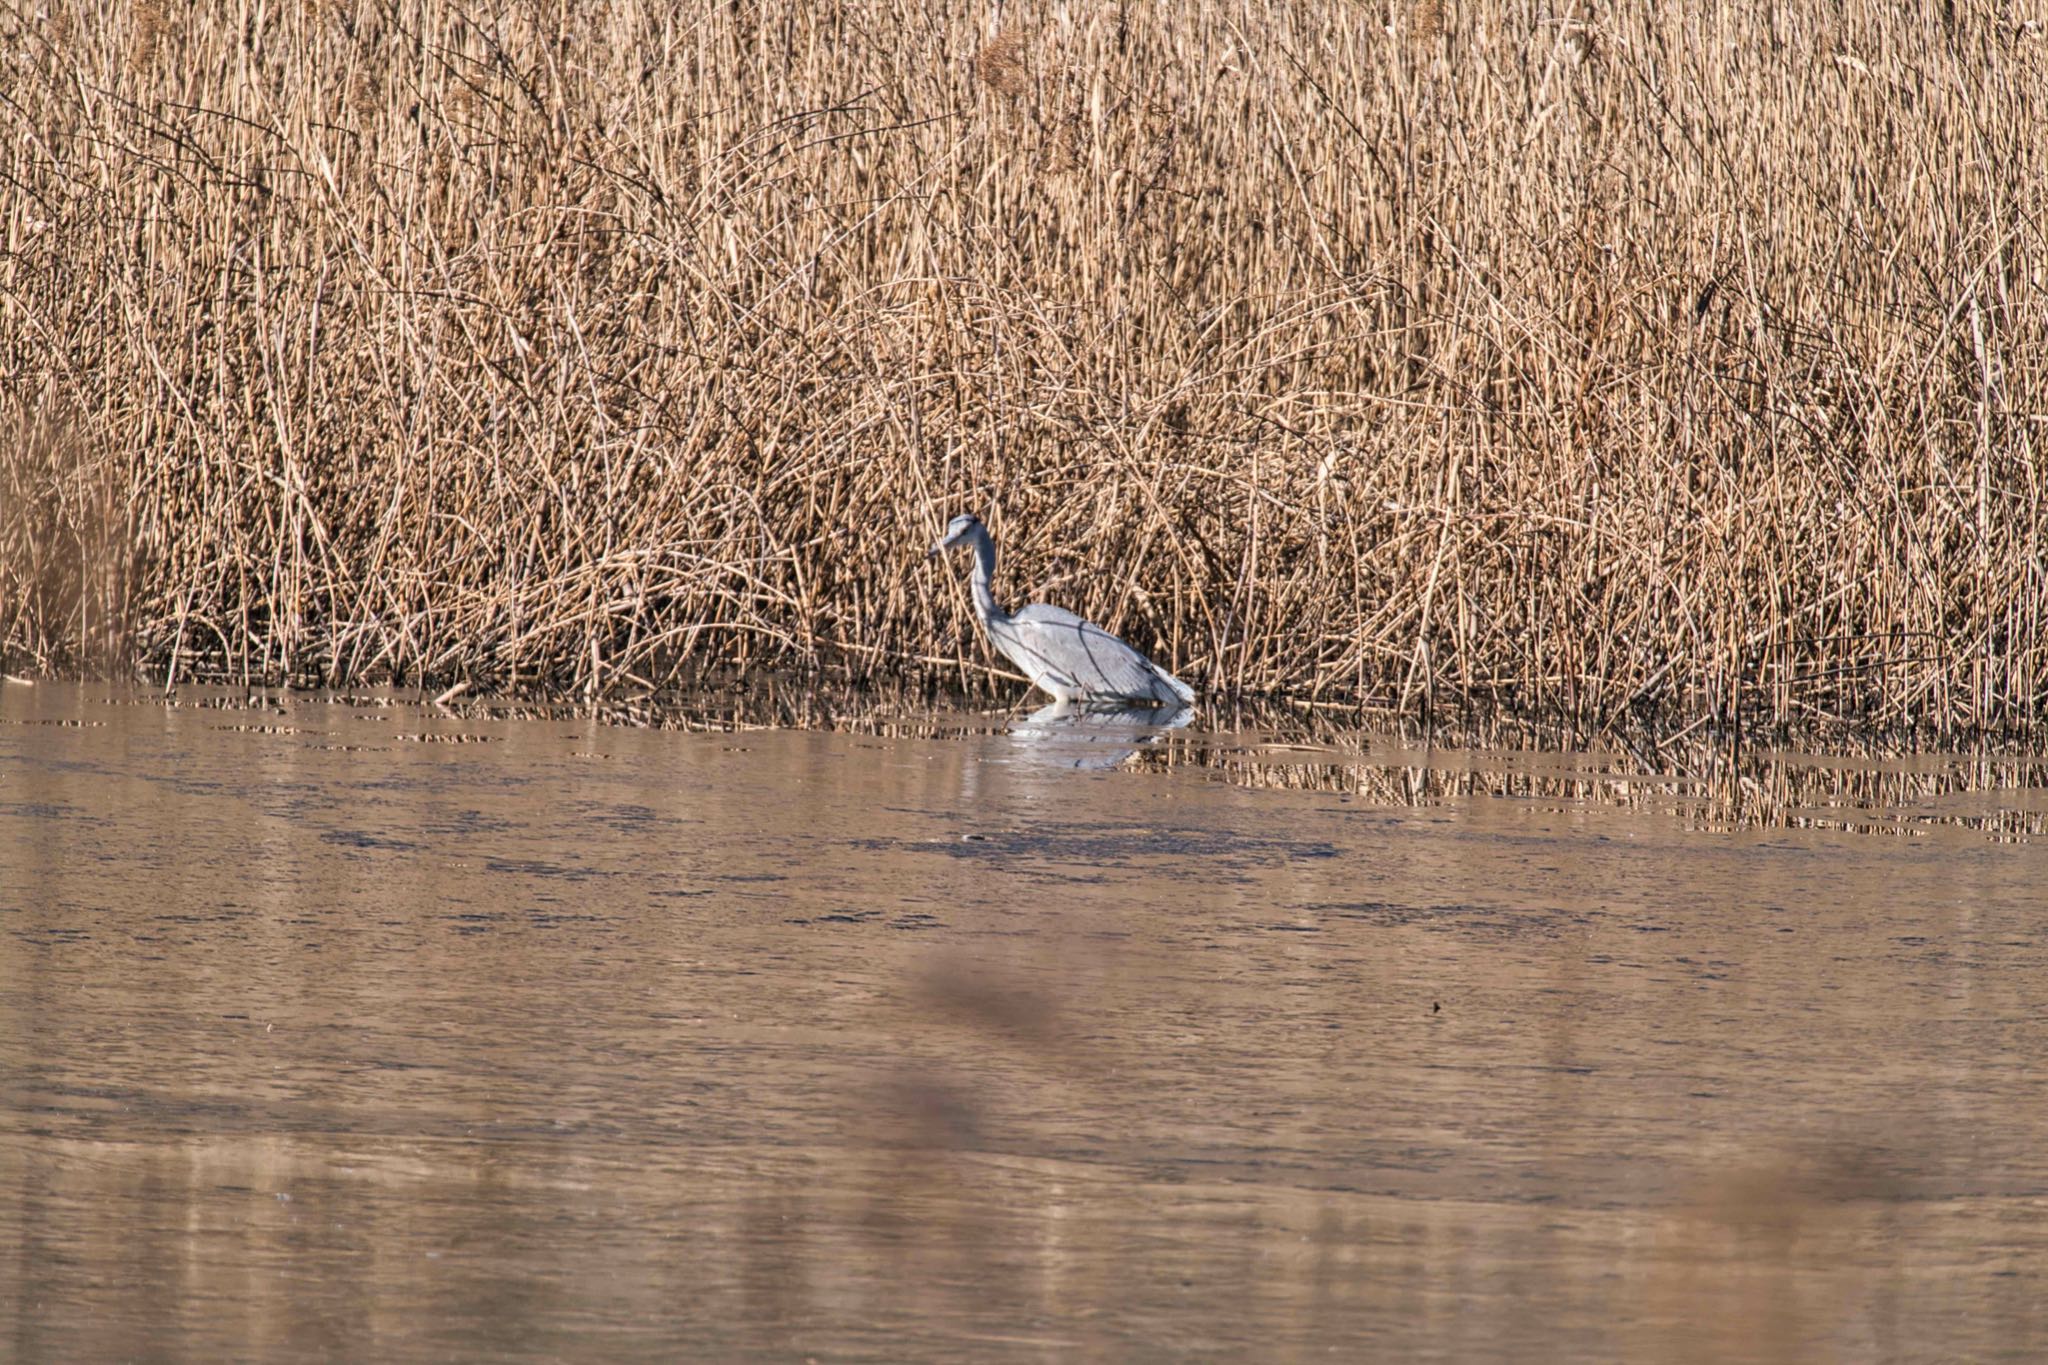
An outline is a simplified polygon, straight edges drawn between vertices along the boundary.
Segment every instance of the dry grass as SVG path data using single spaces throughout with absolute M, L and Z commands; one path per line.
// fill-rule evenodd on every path
M 0 2 L 0 431 L 0 643 L 13 667 L 207 669 L 274 678 L 638 687 L 691 660 L 982 667 L 957 570 L 925 569 L 919 553 L 953 511 L 981 510 L 1004 546 L 1010 598 L 1054 598 L 1133 636 L 1198 685 L 1397 702 L 1473 699 L 1608 721 L 1633 708 L 2024 728 L 2048 699 L 2040 444 L 2048 426 L 2048 33 L 2000 6 L 1642 6 L 1412 3 L 1006 7 L 1006 20 L 927 7 L 337 0 L 186 7 Z

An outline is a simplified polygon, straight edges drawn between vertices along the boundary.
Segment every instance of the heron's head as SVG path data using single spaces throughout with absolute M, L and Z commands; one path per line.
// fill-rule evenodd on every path
M 983 525 L 978 518 L 970 514 L 963 514 L 956 517 L 949 523 L 945 535 L 929 553 L 928 558 L 934 557 L 962 541 Z

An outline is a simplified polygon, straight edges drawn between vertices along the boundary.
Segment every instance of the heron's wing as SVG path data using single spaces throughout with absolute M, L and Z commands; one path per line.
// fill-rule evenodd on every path
M 1011 617 L 1017 642 L 1045 670 L 1073 681 L 1081 695 L 1159 702 L 1192 702 L 1194 692 L 1116 636 L 1064 609 L 1044 604 L 1031 604 Z M 1018 659 L 1029 672 L 1031 663 Z

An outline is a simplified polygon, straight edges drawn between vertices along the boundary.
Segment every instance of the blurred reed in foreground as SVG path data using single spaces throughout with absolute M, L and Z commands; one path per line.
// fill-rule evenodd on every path
M 918 556 L 953 511 L 982 511 L 1005 549 L 1009 599 L 1053 598 L 1119 630 L 1199 686 L 1396 703 L 1466 701 L 1569 713 L 1595 728 L 1632 709 L 2004 728 L 2029 726 L 2048 697 L 2041 443 L 2048 411 L 2048 33 L 1996 6 L 1637 7 L 1626 12 L 1514 3 L 1008 6 L 1008 20 L 887 0 L 875 6 L 325 0 L 185 6 L 0 6 L 0 650 L 13 668 L 146 668 L 154 673 L 644 689 L 686 663 L 825 663 L 862 672 L 984 668 L 962 584 Z

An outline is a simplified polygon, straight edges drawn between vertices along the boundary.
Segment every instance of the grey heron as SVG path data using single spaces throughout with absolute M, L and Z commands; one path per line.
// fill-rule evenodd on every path
M 995 647 L 1038 686 L 1061 702 L 1118 702 L 1143 706 L 1186 706 L 1194 701 L 1195 691 L 1122 640 L 1065 609 L 1033 603 L 1011 615 L 995 601 L 991 586 L 996 560 L 994 545 L 982 521 L 965 513 L 952 519 L 942 540 L 929 552 L 928 559 L 960 543 L 970 545 L 975 557 L 972 587 L 976 613 Z

